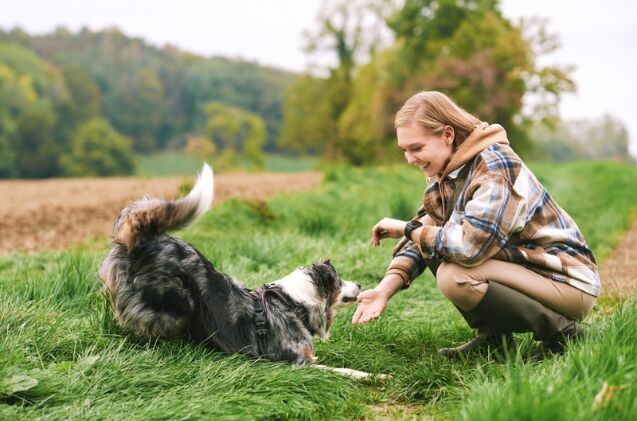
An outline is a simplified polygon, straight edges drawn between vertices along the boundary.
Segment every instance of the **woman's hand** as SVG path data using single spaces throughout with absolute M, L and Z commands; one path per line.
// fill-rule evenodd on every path
M 375 289 L 370 289 L 359 294 L 357 302 L 358 302 L 358 306 L 354 314 L 352 321 L 353 324 L 363 324 L 379 317 L 386 308 L 389 298 L 386 293 L 384 293 Z
M 379 246 L 382 239 L 389 238 L 399 238 L 403 236 L 406 224 L 406 221 L 399 220 L 390 218 L 384 218 L 376 224 L 372 229 L 371 241 L 374 246 Z

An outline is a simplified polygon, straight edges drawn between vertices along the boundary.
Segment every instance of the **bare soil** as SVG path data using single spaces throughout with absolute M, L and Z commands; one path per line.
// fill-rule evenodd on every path
M 131 201 L 146 196 L 170 199 L 180 196 L 180 186 L 194 183 L 194 177 L 166 177 L 150 179 L 136 178 L 103 178 L 55 179 L 38 181 L 24 180 L 0 181 L 0 255 L 16 250 L 37 251 L 63 249 L 71 245 L 84 242 L 91 238 L 106 239 L 110 234 L 112 225 L 120 210 Z M 215 176 L 215 206 L 230 198 L 240 198 L 254 200 L 263 200 L 275 194 L 308 191 L 318 186 L 321 180 L 321 173 L 308 172 L 291 174 L 251 173 L 222 174 Z
M 602 295 L 614 298 L 625 297 L 630 295 L 634 296 L 637 292 L 637 223 L 633 223 L 631 227 L 622 238 L 612 254 L 604 263 L 601 268 Z

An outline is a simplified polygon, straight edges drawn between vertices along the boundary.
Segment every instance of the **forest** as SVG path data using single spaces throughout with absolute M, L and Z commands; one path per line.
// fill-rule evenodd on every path
M 183 151 L 220 164 L 220 168 L 231 167 L 241 159 L 260 169 L 265 154 L 273 152 L 312 155 L 327 161 L 359 165 L 390 162 L 399 158 L 393 125 L 393 114 L 408 97 L 420 90 L 441 90 L 482 120 L 505 126 L 513 147 L 523 156 L 539 159 L 628 158 L 628 135 L 622 123 L 609 115 L 594 121 L 572 122 L 559 120 L 558 108 L 562 95 L 576 91 L 570 64 L 541 66 L 538 59 L 559 47 L 557 36 L 547 32 L 545 21 L 534 19 L 514 23 L 505 18 L 494 0 L 457 1 L 453 0 L 359 0 L 327 2 L 304 37 L 308 58 L 320 53 L 334 58 L 329 65 L 312 65 L 302 74 L 233 59 L 198 56 L 169 45 L 155 46 L 142 39 L 128 36 L 115 28 L 95 32 L 85 28 L 74 33 L 62 27 L 46 35 L 32 35 L 18 28 L 0 30 L 0 178 L 44 178 L 62 176 L 99 176 L 133 174 L 137 156 L 165 150 Z

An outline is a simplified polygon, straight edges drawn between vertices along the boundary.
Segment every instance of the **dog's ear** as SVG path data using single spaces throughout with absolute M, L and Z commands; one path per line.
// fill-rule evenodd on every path
M 325 296 L 329 296 L 332 292 L 340 287 L 341 280 L 332 264 L 328 260 L 315 264 L 313 264 L 311 270 L 315 284 L 320 295 Z

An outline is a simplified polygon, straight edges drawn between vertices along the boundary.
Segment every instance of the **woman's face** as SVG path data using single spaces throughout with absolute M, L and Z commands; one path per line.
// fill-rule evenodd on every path
M 429 177 L 437 175 L 441 173 L 450 159 L 453 153 L 453 147 L 454 131 L 451 126 L 446 126 L 441 134 L 435 135 L 428 133 L 426 129 L 416 123 L 411 124 L 397 128 L 398 145 L 403 152 L 408 163 L 416 165 Z

